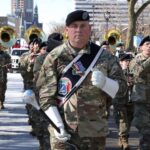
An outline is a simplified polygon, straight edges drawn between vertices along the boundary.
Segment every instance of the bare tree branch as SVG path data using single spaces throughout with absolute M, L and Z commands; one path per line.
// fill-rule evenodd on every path
M 142 5 L 137 11 L 135 14 L 137 19 L 139 16 L 143 11 L 150 3 L 150 0 L 149 0 L 144 3 Z

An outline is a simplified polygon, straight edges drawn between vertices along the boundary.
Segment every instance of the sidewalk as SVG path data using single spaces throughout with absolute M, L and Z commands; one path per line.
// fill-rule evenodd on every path
M 22 101 L 22 97 L 23 87 L 22 79 L 20 75 L 20 74 L 15 73 L 13 74 L 8 73 L 8 88 L 7 88 L 5 104 L 4 103 L 5 108 L 4 110 L 0 110 L 0 150 L 38 150 L 38 142 L 36 138 L 32 137 L 29 133 L 31 129 L 27 122 L 28 118 L 26 113 L 25 106 Z

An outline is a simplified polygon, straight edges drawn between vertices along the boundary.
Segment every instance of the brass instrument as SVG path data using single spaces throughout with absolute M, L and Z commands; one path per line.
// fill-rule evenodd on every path
M 26 30 L 26 31 L 24 35 L 24 36 L 27 42 L 28 42 L 36 38 L 40 38 L 42 41 L 46 41 L 46 37 L 43 31 L 41 31 L 43 30 L 39 28 L 34 25 L 32 26 Z
M 108 41 L 111 46 L 112 44 L 112 46 L 116 44 L 117 42 L 117 41 L 121 40 L 121 35 L 120 31 L 115 29 L 110 29 L 112 30 L 108 30 L 106 34 L 104 35 L 104 39 Z
M 2 47 L 6 48 L 10 47 L 14 45 L 16 41 L 16 33 L 14 29 L 12 27 L 8 26 L 4 26 L 0 28 L 0 43 L 2 46 Z

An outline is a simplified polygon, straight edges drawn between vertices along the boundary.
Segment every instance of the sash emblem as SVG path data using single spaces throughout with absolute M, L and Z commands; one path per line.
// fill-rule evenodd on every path
M 86 69 L 85 68 L 81 62 L 82 61 L 77 61 L 79 62 L 74 63 L 72 67 L 72 74 L 75 75 L 83 75 Z
M 62 95 L 63 96 L 64 96 L 70 92 L 72 87 L 72 83 L 71 82 L 68 78 L 64 77 L 62 78 L 61 78 L 58 84 L 58 94 Z

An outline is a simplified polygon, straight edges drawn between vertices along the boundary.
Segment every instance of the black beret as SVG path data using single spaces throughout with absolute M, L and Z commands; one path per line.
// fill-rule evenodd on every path
M 53 39 L 59 41 L 63 41 L 63 35 L 60 33 L 55 32 L 51 34 L 48 36 L 48 39 Z
M 39 47 L 39 49 L 40 49 L 47 46 L 48 45 L 46 41 L 44 42 L 42 42 Z
M 150 36 L 147 36 L 143 38 L 139 46 L 141 46 L 146 42 L 150 42 Z
M 48 46 L 47 48 L 47 52 L 49 52 L 55 48 L 56 47 L 62 44 L 62 42 L 55 40 L 51 38 L 49 38 L 47 42 Z
M 130 60 L 134 57 L 130 54 L 123 53 L 119 55 L 119 60 L 122 61 L 126 60 Z
M 83 10 L 77 10 L 75 11 L 74 11 L 68 14 L 67 18 L 66 19 L 66 26 L 69 26 L 72 22 L 77 21 L 89 21 L 90 17 L 88 12 Z

